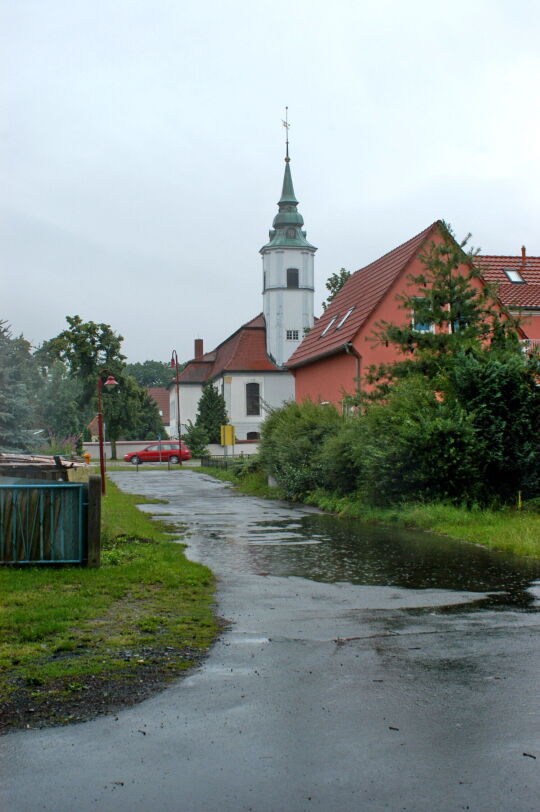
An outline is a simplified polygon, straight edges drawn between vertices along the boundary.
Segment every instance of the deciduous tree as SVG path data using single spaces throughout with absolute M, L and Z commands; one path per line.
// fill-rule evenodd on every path
M 332 301 L 343 286 L 350 277 L 351 273 L 342 267 L 339 272 L 334 272 L 328 279 L 325 284 L 329 294 L 326 300 L 322 302 L 323 310 L 326 310 L 331 301 Z

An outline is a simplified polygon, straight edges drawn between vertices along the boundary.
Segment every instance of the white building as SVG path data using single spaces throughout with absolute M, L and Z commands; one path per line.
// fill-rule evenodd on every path
M 182 433 L 188 421 L 195 422 L 198 405 L 204 384 L 212 382 L 224 396 L 228 415 L 238 441 L 258 440 L 261 423 L 269 409 L 278 407 L 288 400 L 294 400 L 294 377 L 283 367 L 314 322 L 314 254 L 317 249 L 307 241 L 293 186 L 287 145 L 282 193 L 268 243 L 261 248 L 263 263 L 263 313 L 243 325 L 212 351 L 204 353 L 202 339 L 195 339 L 195 353 L 180 375 L 179 398 Z M 172 384 L 170 390 L 170 435 L 176 437 L 178 422 L 176 400 L 176 385 Z

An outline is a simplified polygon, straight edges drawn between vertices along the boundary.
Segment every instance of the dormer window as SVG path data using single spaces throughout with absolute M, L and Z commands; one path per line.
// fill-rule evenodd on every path
M 325 336 L 336 321 L 337 320 L 337 316 L 336 316 L 332 318 L 328 324 L 321 333 L 320 336 L 321 337 Z
M 516 269 L 504 268 L 502 269 L 506 275 L 511 283 L 518 283 L 525 284 L 525 283 L 520 273 Z
M 341 319 L 337 325 L 336 328 L 337 329 L 341 328 L 342 326 L 351 314 L 355 308 L 354 309 L 354 306 L 350 308 L 349 309 Z

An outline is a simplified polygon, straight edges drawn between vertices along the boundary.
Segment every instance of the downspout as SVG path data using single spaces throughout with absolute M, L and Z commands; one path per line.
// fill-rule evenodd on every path
M 360 355 L 352 343 L 346 343 L 344 346 L 345 352 L 350 355 L 355 357 L 355 362 L 356 373 L 355 377 L 356 383 L 356 392 L 360 394 L 360 379 L 361 357 Z

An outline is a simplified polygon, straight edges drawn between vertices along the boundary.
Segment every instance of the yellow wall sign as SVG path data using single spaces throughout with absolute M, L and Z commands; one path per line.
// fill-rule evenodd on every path
M 234 426 L 229 424 L 220 426 L 221 438 L 221 446 L 229 446 L 234 445 L 235 435 Z

